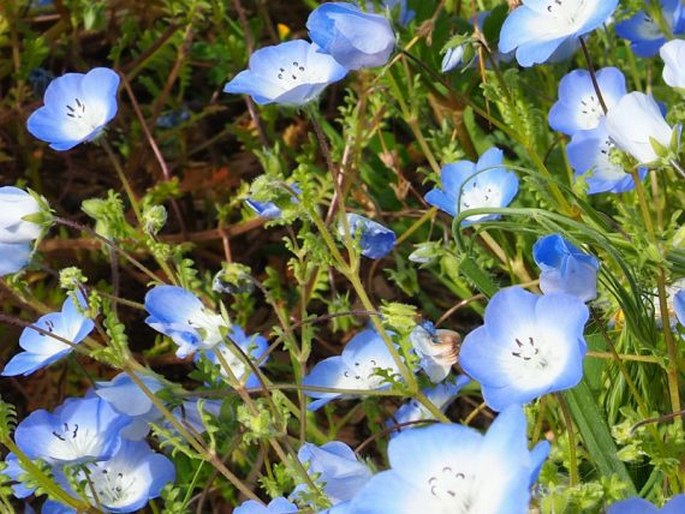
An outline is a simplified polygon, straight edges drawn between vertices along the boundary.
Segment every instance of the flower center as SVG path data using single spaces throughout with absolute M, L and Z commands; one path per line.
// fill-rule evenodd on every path
M 584 119 L 583 121 L 584 129 L 591 129 L 596 127 L 604 114 L 601 104 L 595 94 L 591 94 L 588 96 L 583 97 L 580 101 L 581 106 L 580 111 Z
M 467 514 L 472 506 L 471 489 L 473 478 L 462 471 L 456 470 L 449 466 L 444 466 L 440 472 L 428 478 L 428 486 L 430 494 L 450 505 L 450 510 L 456 514 Z
M 460 200 L 460 212 L 465 210 L 478 208 L 495 207 L 501 206 L 501 191 L 494 189 L 488 184 L 481 186 L 476 178 L 470 183 L 465 185 L 462 190 Z M 469 216 L 467 220 L 474 221 L 487 216 L 486 214 Z
M 383 383 L 383 377 L 376 375 L 375 372 L 378 368 L 377 361 L 373 359 L 368 360 L 370 361 L 364 362 L 355 361 L 353 367 L 343 373 L 346 378 L 354 380 L 361 383 L 359 387 L 365 386 L 371 388 L 375 388 L 379 386 Z
M 61 429 L 52 430 L 51 434 L 54 438 L 51 445 L 51 449 L 49 457 L 59 460 L 68 461 L 77 460 L 87 456 L 92 452 L 93 448 L 97 447 L 98 439 L 97 434 L 87 429 L 80 429 L 78 423 L 71 424 L 64 422 Z
M 90 478 L 93 486 L 93 490 L 97 495 L 98 501 L 104 506 L 112 507 L 122 503 L 126 503 L 129 496 L 131 487 L 135 481 L 134 477 L 127 476 L 120 472 L 115 473 L 111 470 L 101 466 L 100 464 L 95 463 L 91 469 Z
M 551 0 L 545 7 L 545 11 L 557 24 L 560 28 L 576 30 L 580 28 L 585 18 L 584 11 L 586 0 Z
M 511 355 L 525 363 L 529 366 L 533 367 L 539 370 L 543 370 L 548 367 L 549 364 L 545 356 L 541 354 L 540 350 L 533 337 L 528 337 L 527 341 L 522 341 L 518 338 L 515 339 L 515 350 L 511 352 Z
M 663 37 L 663 34 L 659 26 L 649 14 L 644 13 L 643 23 L 639 31 L 640 35 L 645 39 L 650 40 L 659 39 Z M 670 20 L 665 16 L 667 24 L 671 25 Z
M 294 61 L 290 64 L 281 66 L 278 70 L 277 78 L 280 84 L 286 89 L 290 89 L 295 87 L 303 82 L 307 71 L 304 65 L 297 61 Z
M 78 98 L 74 98 L 74 104 L 66 104 L 66 115 L 71 118 L 76 119 L 82 119 L 86 114 L 86 108 L 85 104 Z
M 188 325 L 194 329 L 202 340 L 204 347 L 212 347 L 219 343 L 223 338 L 220 327 L 225 326 L 223 319 L 220 315 L 212 312 L 208 312 L 205 308 L 201 308 L 186 320 Z

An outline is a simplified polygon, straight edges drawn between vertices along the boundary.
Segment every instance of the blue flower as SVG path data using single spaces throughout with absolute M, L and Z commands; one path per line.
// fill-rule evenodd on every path
M 441 72 L 446 73 L 452 70 L 458 66 L 462 63 L 465 51 L 464 45 L 461 45 L 447 49 L 443 57 L 441 65 Z
M 20 481 L 20 477 L 26 472 L 21 465 L 16 455 L 10 452 L 5 458 L 5 463 L 7 467 L 1 472 L 15 482 L 12 486 L 11 485 L 13 494 L 16 498 L 22 499 L 27 497 L 34 493 L 35 487 L 25 485 Z
M 328 2 L 317 7 L 310 15 L 306 24 L 311 40 L 333 57 L 336 61 L 349 70 L 357 70 L 361 68 L 381 66 L 387 63 L 394 49 L 396 41 L 394 32 L 389 21 L 385 16 L 364 12 L 355 5 L 344 2 Z
M 118 413 L 107 402 L 95 396 L 85 398 L 69 398 L 52 413 L 42 409 L 34 411 L 18 425 L 15 431 L 15 443 L 30 459 L 42 459 L 52 465 L 79 464 L 92 461 L 109 459 L 118 450 L 121 443 L 120 431 L 131 419 Z
M 530 500 L 530 484 L 549 450 L 548 442 L 543 442 L 531 453 L 527 446 L 525 416 L 520 406 L 512 406 L 498 416 L 484 436 L 472 428 L 453 424 L 438 424 L 403 432 L 391 440 L 388 447 L 388 459 L 392 469 L 376 474 L 352 501 L 350 511 L 356 514 L 380 514 L 455 513 L 459 512 L 523 514 L 527 513 Z
M 41 332 L 28 327 L 23 330 L 19 340 L 19 345 L 24 351 L 17 354 L 8 362 L 2 372 L 2 376 L 28 375 L 55 362 L 73 351 L 73 345 L 79 344 L 94 328 L 94 322 L 82 315 L 75 304 L 73 299 L 70 295 L 63 304 L 61 312 L 53 312 L 40 317 L 34 324 Z M 87 308 L 84 297 L 79 293 L 78 298 L 82 308 Z M 70 344 L 59 339 L 71 342 Z
M 217 353 L 220 352 L 223 358 L 236 377 L 243 382 L 246 387 L 251 388 L 258 387 L 260 382 L 255 374 L 236 354 L 237 350 L 233 350 L 229 348 L 228 343 L 220 343 L 212 349 L 199 352 L 196 354 L 194 359 L 197 363 L 203 356 L 215 365 L 220 366 L 220 373 L 226 377 L 227 372 L 223 367 Z M 259 361 L 266 352 L 268 348 L 268 343 L 265 337 L 259 334 L 248 336 L 240 326 L 233 324 L 228 334 L 228 339 L 246 355 L 254 361 Z M 266 362 L 266 358 L 259 363 L 260 367 Z
M 153 287 L 145 296 L 145 308 L 151 315 L 144 321 L 154 329 L 168 336 L 179 346 L 176 355 L 183 358 L 200 349 L 211 349 L 224 339 L 222 332 L 228 330 L 227 324 L 220 315 L 207 309 L 195 295 L 178 286 L 161 285 Z
M 330 55 L 320 52 L 319 47 L 302 40 L 296 40 L 262 48 L 254 52 L 250 58 L 248 70 L 242 71 L 224 87 L 224 92 L 250 95 L 257 104 L 275 103 L 285 105 L 301 106 L 317 98 L 326 86 L 342 79 L 347 73 L 347 69 L 336 62 Z
M 444 412 L 449 406 L 456 399 L 459 392 L 466 384 L 470 382 L 470 378 L 465 375 L 458 375 L 454 381 L 448 379 L 432 387 L 422 390 L 426 397 L 438 408 Z M 415 425 L 401 426 L 405 424 L 425 420 L 429 420 L 434 418 L 433 414 L 422 404 L 413 399 L 400 406 L 390 420 L 386 421 L 386 426 L 399 428 L 390 435 L 395 436 L 404 430 L 413 428 Z
M 574 387 L 583 377 L 583 358 L 587 350 L 583 334 L 584 326 L 589 316 L 588 308 L 578 297 L 561 293 L 540 296 L 528 292 L 519 287 L 510 287 L 501 290 L 493 296 L 485 310 L 484 325 L 469 333 L 465 339 L 460 351 L 459 362 L 465 372 L 480 383 L 486 404 L 494 410 L 500 411 L 513 404 L 524 404 L 544 394 Z
M 32 243 L 4 243 L 0 242 L 0 277 L 20 271 L 28 265 L 33 248 Z
M 116 72 L 108 68 L 94 68 L 86 74 L 76 73 L 68 73 L 52 81 L 47 88 L 44 97 L 44 106 L 35 111 L 27 120 L 28 131 L 37 138 L 50 143 L 50 147 L 59 151 L 69 150 L 83 141 L 91 141 L 100 135 L 106 124 L 113 119 L 117 112 L 117 90 L 120 78 Z
M 680 289 L 673 297 L 673 307 L 676 317 L 678 321 L 681 325 L 685 326 L 685 289 Z
M 618 4 L 618 0 L 523 0 L 523 4 L 510 13 L 502 26 L 499 43 L 499 51 L 506 53 L 516 50 L 516 59 L 521 66 L 527 67 L 547 61 L 562 43 L 590 32 L 602 24 L 611 14 Z
M 603 110 L 592 83 L 590 73 L 585 70 L 575 70 L 563 76 L 559 85 L 558 100 L 552 107 L 548 116 L 549 124 L 553 129 L 572 136 L 579 131 L 593 129 L 597 127 L 604 116 Z M 608 67 L 599 70 L 596 74 L 596 79 L 606 106 L 610 108 L 626 94 L 626 84 L 624 75 L 616 68 Z
M 442 188 L 434 188 L 425 195 L 425 200 L 430 204 L 453 216 L 457 216 L 462 211 L 479 208 L 494 208 L 507 207 L 518 191 L 518 179 L 516 175 L 502 166 L 503 153 L 500 149 L 493 147 L 484 153 L 475 164 L 470 161 L 464 160 L 442 166 L 441 175 Z M 499 214 L 480 214 L 466 217 L 462 222 L 462 226 L 466 226 L 482 221 L 491 220 L 499 218 Z
M 619 37 L 629 40 L 633 51 L 638 57 L 650 57 L 656 55 L 661 47 L 667 40 L 657 22 L 645 11 L 639 11 L 627 20 L 616 24 L 616 32 Z M 661 7 L 664 20 L 674 34 L 679 34 L 685 31 L 685 9 L 682 4 L 681 0 L 661 0 Z
M 380 8 L 389 11 L 393 18 L 396 18 L 400 25 L 405 26 L 409 24 L 414 18 L 416 14 L 414 10 L 408 9 L 407 4 L 407 0 L 377 0 Z M 376 12 L 376 1 L 374 0 L 366 0 L 366 10 L 369 12 Z
M 298 451 L 298 458 L 316 484 L 321 486 L 324 493 L 333 505 L 348 501 L 368 482 L 372 475 L 371 471 L 367 465 L 359 461 L 354 451 L 345 443 L 338 441 L 332 441 L 319 447 L 311 443 L 304 443 Z M 295 499 L 309 489 L 305 483 L 296 487 L 290 498 Z
M 458 358 L 458 351 L 461 339 L 458 333 L 448 329 L 436 329 L 431 321 L 424 321 L 416 326 L 410 334 L 409 338 L 415 352 L 421 359 L 419 366 L 423 369 L 433 383 L 437 383 L 445 379 Z
M 116 454 L 108 460 L 86 464 L 75 472 L 74 478 L 80 482 L 89 482 L 93 487 L 84 487 L 84 493 L 89 503 L 106 513 L 121 514 L 135 512 L 142 508 L 152 499 L 159 497 L 163 488 L 175 480 L 175 466 L 166 456 L 152 451 L 146 441 L 128 441 L 124 440 Z M 66 491 L 76 496 L 66 475 L 62 472 L 58 472 L 56 478 Z M 97 492 L 97 499 L 93 495 L 93 490 Z M 71 509 L 63 512 L 76 512 Z
M 585 302 L 592 300 L 597 297 L 597 274 L 599 267 L 599 263 L 596 257 L 586 253 L 558 234 L 552 234 L 538 239 L 533 247 L 533 257 L 536 263 L 541 270 L 540 281 L 540 288 L 544 294 L 548 294 L 560 292 L 576 296 Z
M 682 514 L 685 510 L 685 494 L 680 494 L 675 496 L 660 509 L 655 506 L 651 503 L 639 497 L 635 497 L 620 501 L 613 504 L 607 509 L 607 514 Z
M 596 194 L 605 192 L 620 193 L 634 189 L 635 183 L 631 174 L 627 173 L 623 167 L 610 159 L 611 150 L 615 148 L 615 144 L 609 135 L 606 126 L 606 121 L 604 117 L 596 128 L 589 130 L 582 130 L 575 133 L 566 148 L 568 159 L 576 177 L 584 176 L 588 186 L 587 194 Z M 645 177 L 647 170 L 644 166 L 638 169 L 640 179 Z
M 0 243 L 27 243 L 32 241 L 39 237 L 42 229 L 40 225 L 32 221 L 28 221 L 23 218 L 41 213 L 41 206 L 33 195 L 19 188 L 11 186 L 0 187 Z
M 300 512 L 299 511 L 298 507 L 281 496 L 273 499 L 267 506 L 265 506 L 254 500 L 248 500 L 244 502 L 233 511 L 233 514 L 288 514 Z
M 362 255 L 368 258 L 375 259 L 382 258 L 391 252 L 396 242 L 396 235 L 392 230 L 380 224 L 365 217 L 352 213 L 347 213 L 347 220 L 350 231 L 353 237 L 359 237 L 359 244 Z M 343 228 L 340 224 L 338 233 L 343 234 Z
M 383 371 L 392 375 L 398 375 L 400 371 L 380 335 L 374 330 L 369 328 L 358 333 L 347 343 L 341 355 L 328 358 L 316 364 L 302 382 L 303 386 L 340 389 L 371 390 L 386 389 L 389 385 L 379 371 Z M 317 399 L 308 406 L 309 410 L 316 410 L 336 398 L 351 398 L 349 394 L 332 392 L 305 391 L 306 395 Z
M 97 382 L 94 394 L 106 401 L 118 412 L 129 417 L 130 423 L 122 430 L 121 435 L 129 440 L 140 440 L 146 437 L 150 430 L 150 423 L 156 423 L 164 417 L 152 401 L 139 387 L 128 374 L 121 372 L 113 380 Z M 164 387 L 161 381 L 153 375 L 136 375 L 152 393 L 156 393 Z
M 247 198 L 244 203 L 253 210 L 258 215 L 264 218 L 271 219 L 276 219 L 282 217 L 282 210 L 273 202 L 261 202 L 251 198 Z M 301 193 L 301 190 L 297 184 L 290 184 L 289 187 L 297 194 Z M 290 196 L 290 201 L 295 203 L 299 201 L 295 196 Z

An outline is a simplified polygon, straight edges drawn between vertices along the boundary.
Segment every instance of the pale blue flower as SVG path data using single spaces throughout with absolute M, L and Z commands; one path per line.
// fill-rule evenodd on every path
M 409 338 L 415 352 L 421 359 L 419 365 L 433 383 L 437 383 L 445 379 L 458 358 L 458 348 L 461 341 L 459 334 L 451 330 L 443 329 L 436 329 L 431 321 L 423 321 L 411 332 Z
M 108 68 L 94 68 L 86 74 L 76 73 L 68 73 L 53 80 L 47 88 L 44 97 L 44 106 L 35 111 L 27 120 L 27 128 L 32 135 L 39 139 L 50 143 L 50 147 L 59 151 L 68 150 L 82 142 L 92 141 L 101 134 L 106 124 L 113 119 L 117 112 L 117 101 L 116 97 L 120 79 L 116 72 Z
M 69 398 L 52 413 L 42 409 L 36 410 L 19 423 L 15 431 L 15 443 L 30 459 L 41 459 L 51 464 L 79 464 L 92 461 L 109 459 L 118 450 L 121 443 L 120 430 L 131 421 L 127 416 L 119 414 L 107 402 L 97 397 L 93 396 L 85 398 Z
M 396 242 L 396 235 L 392 230 L 368 218 L 352 213 L 347 213 L 347 219 L 348 227 L 353 237 L 359 238 L 359 246 L 361 251 L 361 255 L 371 259 L 378 259 L 383 257 L 390 253 L 394 247 Z M 338 233 L 342 234 L 344 229 L 340 224 Z
M 676 317 L 678 321 L 681 325 L 685 326 L 685 289 L 681 289 L 673 296 L 673 307 Z
M 523 0 L 523 4 L 512 11 L 506 19 L 500 32 L 499 51 L 506 53 L 516 50 L 516 59 L 521 66 L 527 67 L 547 61 L 554 52 L 566 41 L 577 38 L 592 31 L 603 23 L 611 14 L 618 4 L 618 0 Z
M 461 65 L 464 56 L 465 50 L 464 44 L 458 46 L 447 49 L 443 57 L 441 65 L 441 72 L 446 73 Z
M 273 202 L 261 202 L 249 197 L 245 200 L 245 204 L 253 210 L 258 215 L 264 218 L 271 219 L 276 219 L 282 217 L 282 212 L 281 208 Z M 294 193 L 299 194 L 301 191 L 297 184 L 290 184 L 289 187 Z M 299 202 L 297 198 L 293 196 L 290 196 L 290 201 L 295 203 Z
M 425 195 L 425 200 L 430 204 L 453 216 L 470 209 L 485 208 L 499 208 L 508 206 L 518 191 L 518 176 L 502 165 L 503 159 L 503 153 L 500 149 L 493 147 L 485 152 L 474 165 L 472 161 L 463 160 L 443 166 L 440 173 L 442 188 L 434 188 Z M 499 218 L 499 214 L 479 214 L 466 217 L 461 223 L 464 227 L 475 223 Z
M 55 362 L 73 351 L 73 346 L 82 342 L 94 327 L 93 321 L 84 316 L 74 302 L 73 297 L 69 296 L 63 304 L 61 311 L 47 314 L 39 318 L 34 324 L 41 332 L 28 327 L 23 330 L 19 340 L 19 345 L 24 351 L 17 354 L 8 362 L 2 372 L 2 376 L 28 375 Z M 82 309 L 87 307 L 83 296 L 78 292 L 78 298 Z
M 10 274 L 17 273 L 28 265 L 33 248 L 33 243 L 4 243 L 0 242 L 0 277 Z
M 15 482 L 12 486 L 11 485 L 13 494 L 16 498 L 22 499 L 30 496 L 35 491 L 35 487 L 30 487 L 21 482 L 20 478 L 25 472 L 24 468 L 21 465 L 15 453 L 9 452 L 5 458 L 5 464 L 8 466 L 1 472 Z
M 350 70 L 357 70 L 361 68 L 381 66 L 387 63 L 395 47 L 396 41 L 392 27 L 388 19 L 384 16 L 376 14 L 363 12 L 360 8 L 353 4 L 345 2 L 327 2 L 316 8 L 310 15 L 307 21 L 307 27 L 311 40 L 343 66 Z
M 607 514 L 683 514 L 685 511 L 685 494 L 680 494 L 673 497 L 660 509 L 648 501 L 638 497 L 631 498 L 614 503 L 607 510 Z
M 528 451 L 525 416 L 520 406 L 512 406 L 497 416 L 485 436 L 470 427 L 453 424 L 436 424 L 403 432 L 391 440 L 388 447 L 388 457 L 391 469 L 376 474 L 352 501 L 349 512 L 356 514 L 414 514 L 418 513 L 447 514 L 471 512 L 481 514 L 527 514 L 530 500 L 530 484 L 549 450 L 549 445 L 545 440 L 532 452 Z
M 664 44 L 660 50 L 660 56 L 664 62 L 664 66 L 662 74 L 665 83 L 674 88 L 685 89 L 685 40 L 677 39 Z
M 145 297 L 145 308 L 151 314 L 144 321 L 154 329 L 168 336 L 178 345 L 177 356 L 183 358 L 201 349 L 211 349 L 224 339 L 223 334 L 228 331 L 228 327 L 222 316 L 206 308 L 194 294 L 178 286 L 159 285 L 148 291 Z
M 578 384 L 583 375 L 583 360 L 587 347 L 583 334 L 584 326 L 589 316 L 588 308 L 578 297 L 562 293 L 555 293 L 539 296 L 526 291 L 519 287 L 509 287 L 499 291 L 492 297 L 485 310 L 484 325 L 470 332 L 466 337 L 460 351 L 459 362 L 465 372 L 480 383 L 485 403 L 494 410 L 500 411 L 513 404 L 525 404 L 545 394 L 570 388 Z
M 213 400 L 191 399 L 181 402 L 183 403 L 171 411 L 174 416 L 184 427 L 189 428 L 195 433 L 201 434 L 207 431 L 207 427 L 203 419 L 209 416 L 215 418 L 219 418 L 222 402 L 221 400 Z M 166 428 L 174 432 L 176 431 L 175 427 L 167 420 L 165 423 Z
M 19 188 L 11 186 L 0 187 L 0 243 L 9 243 L 13 244 L 20 243 L 27 243 L 36 239 L 40 234 L 42 229 L 40 225 L 34 222 L 25 220 L 24 217 L 38 214 L 42 211 L 39 203 L 33 195 Z
M 340 389 L 367 390 L 387 389 L 389 385 L 380 371 L 393 375 L 398 375 L 400 371 L 380 335 L 374 330 L 369 328 L 358 333 L 347 343 L 340 356 L 336 356 L 325 359 L 316 364 L 303 379 L 302 384 L 306 386 Z M 308 405 L 309 410 L 316 410 L 336 398 L 349 398 L 353 396 L 344 393 L 311 391 L 305 389 L 305 394 L 316 399 Z
M 305 442 L 298 451 L 298 458 L 316 484 L 320 486 L 333 506 L 351 500 L 354 496 L 368 481 L 372 477 L 372 472 L 366 464 L 359 461 L 354 451 L 345 443 L 338 441 L 333 441 L 320 446 Z M 309 488 L 306 484 L 301 484 L 293 492 L 290 499 L 296 499 Z
M 533 257 L 536 263 L 541 270 L 540 279 L 540 288 L 544 294 L 559 293 L 566 293 L 576 296 L 585 302 L 592 300 L 597 297 L 597 274 L 599 267 L 599 262 L 595 256 L 586 253 L 558 234 L 553 234 L 539 238 L 533 246 Z
M 587 194 L 596 194 L 605 192 L 620 193 L 634 189 L 635 183 L 632 176 L 619 164 L 611 160 L 610 156 L 615 144 L 609 135 L 606 126 L 606 120 L 603 118 L 595 129 L 578 131 L 574 134 L 566 149 L 568 159 L 576 177 L 584 176 L 588 187 Z M 645 177 L 647 170 L 644 166 L 638 169 L 640 179 Z
M 300 512 L 299 511 L 298 507 L 281 496 L 273 499 L 267 506 L 265 506 L 254 500 L 248 500 L 244 502 L 239 506 L 234 509 L 233 514 L 288 514 Z
M 572 136 L 579 131 L 593 129 L 597 127 L 604 116 L 604 112 L 592 83 L 590 73 L 585 70 L 574 70 L 563 77 L 559 83 L 558 100 L 551 108 L 548 116 L 549 124 L 553 129 Z M 610 108 L 618 102 L 626 93 L 626 83 L 624 75 L 617 68 L 607 67 L 597 71 L 596 79 L 606 107 Z
M 631 48 L 638 57 L 650 57 L 656 55 L 661 47 L 667 40 L 658 23 L 645 11 L 639 11 L 629 19 L 616 24 L 616 33 L 620 37 L 631 41 Z M 661 0 L 662 14 L 667 25 L 674 34 L 679 34 L 685 31 L 685 8 L 680 0 Z
M 320 48 L 303 40 L 295 40 L 259 49 L 251 55 L 248 69 L 241 72 L 224 86 L 224 92 L 250 95 L 257 104 L 275 103 L 285 105 L 301 106 L 317 98 L 326 86 L 340 80 L 347 74 L 347 70 L 328 54 L 320 52 Z

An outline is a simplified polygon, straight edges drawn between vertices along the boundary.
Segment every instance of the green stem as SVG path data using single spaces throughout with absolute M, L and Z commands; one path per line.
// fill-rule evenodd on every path
M 568 440 L 569 461 L 570 486 L 578 486 L 580 482 L 579 478 L 578 463 L 576 449 L 576 441 L 572 417 L 568 405 L 562 395 L 556 393 L 556 397 L 559 403 L 566 428 Z

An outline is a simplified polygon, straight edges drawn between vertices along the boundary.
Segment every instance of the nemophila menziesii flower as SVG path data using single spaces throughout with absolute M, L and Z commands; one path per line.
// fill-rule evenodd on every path
M 616 33 L 620 37 L 631 41 L 631 48 L 638 57 L 650 57 L 656 55 L 661 47 L 667 40 L 658 23 L 643 9 L 627 20 L 616 24 Z M 661 0 L 662 15 L 670 31 L 675 34 L 679 34 L 685 31 L 685 8 L 680 0 Z
M 454 380 L 448 379 L 429 388 L 422 390 L 426 397 L 438 408 L 444 412 L 457 397 L 459 392 L 466 384 L 470 382 L 470 378 L 465 375 L 459 375 Z M 412 428 L 414 425 L 402 426 L 405 424 L 425 420 L 429 420 L 434 419 L 434 416 L 425 406 L 414 399 L 412 399 L 400 406 L 391 418 L 386 423 L 386 427 L 397 427 L 397 430 L 392 432 L 391 437 L 399 433 L 403 430 Z
M 321 487 L 324 493 L 333 505 L 348 501 L 366 484 L 373 474 L 367 465 L 359 460 L 354 451 L 345 443 L 338 441 L 333 441 L 320 446 L 310 443 L 303 443 L 298 452 L 298 458 L 305 467 L 315 483 Z M 295 488 L 290 498 L 295 499 L 309 490 L 307 484 L 301 484 Z
M 366 10 L 369 12 L 387 11 L 398 21 L 400 25 L 405 26 L 413 20 L 416 14 L 414 10 L 408 9 L 406 0 L 366 0 Z M 375 8 L 378 6 L 379 9 Z
M 348 227 L 353 237 L 358 238 L 361 255 L 373 259 L 382 258 L 391 252 L 396 242 L 396 235 L 392 230 L 366 217 L 352 213 L 347 213 L 347 219 Z M 345 232 L 341 223 L 337 229 L 341 236 Z
M 309 16 L 306 24 L 311 40 L 343 66 L 350 70 L 357 70 L 361 68 L 381 66 L 387 63 L 395 47 L 396 41 L 392 27 L 388 19 L 382 15 L 364 12 L 354 4 L 343 2 L 328 2 L 317 7 Z
M 563 77 L 559 84 L 558 100 L 550 110 L 548 118 L 550 126 L 555 130 L 559 131 L 571 136 L 577 132 L 596 128 L 599 124 L 604 112 L 592 83 L 590 73 L 585 70 L 574 70 Z M 626 94 L 626 83 L 624 75 L 616 68 L 608 67 L 599 70 L 596 74 L 596 79 L 606 106 L 610 108 Z
M 149 396 L 138 386 L 128 374 L 121 372 L 110 381 L 100 381 L 96 383 L 94 394 L 106 401 L 118 412 L 129 417 L 129 423 L 123 428 L 121 433 L 123 437 L 133 440 L 140 440 L 147 436 L 150 430 L 150 423 L 157 422 L 162 419 L 163 415 L 153 403 Z M 153 375 L 136 374 L 139 379 L 151 393 L 156 393 L 164 387 L 161 381 Z
M 255 200 L 254 198 L 249 197 L 245 200 L 245 204 L 253 210 L 259 216 L 269 219 L 276 219 L 282 217 L 282 211 L 280 207 L 273 202 L 263 202 Z M 297 184 L 290 184 L 289 186 L 295 194 L 299 194 L 301 191 Z M 293 196 L 290 197 L 291 202 L 297 203 L 298 199 Z
M 510 13 L 503 25 L 500 33 L 499 50 L 506 53 L 516 50 L 516 59 L 521 66 L 527 67 L 547 61 L 561 44 L 572 38 L 576 38 L 590 32 L 601 25 L 611 14 L 618 4 L 618 0 L 523 0 L 523 4 Z
M 248 500 L 244 502 L 233 511 L 233 514 L 289 514 L 299 512 L 298 506 L 282 497 L 277 497 L 270 501 L 270 503 L 266 506 L 254 500 Z
M 453 216 L 470 209 L 485 208 L 499 208 L 508 206 L 518 191 L 518 176 L 502 165 L 503 159 L 503 153 L 500 149 L 493 147 L 482 154 L 477 163 L 465 160 L 443 166 L 440 173 L 442 188 L 434 188 L 425 195 L 425 199 L 428 203 Z M 499 218 L 499 214 L 479 214 L 466 217 L 461 223 L 463 227 L 475 223 Z
M 5 458 L 6 468 L 1 472 L 15 482 L 12 486 L 12 494 L 17 498 L 22 499 L 27 497 L 34 493 L 35 489 L 34 487 L 25 485 L 20 479 L 25 472 L 16 455 L 10 452 Z
M 494 410 L 500 411 L 513 404 L 524 404 L 545 394 L 574 387 L 583 377 L 583 359 L 587 349 L 583 334 L 584 326 L 589 316 L 588 308 L 577 296 L 561 293 L 555 293 L 539 296 L 526 291 L 519 287 L 509 287 L 499 291 L 492 297 L 485 310 L 484 325 L 470 332 L 466 337 L 460 351 L 459 362 L 465 372 L 480 383 L 486 404 Z
M 673 306 L 676 317 L 678 321 L 681 325 L 685 326 L 685 289 L 681 289 L 673 296 Z
M 445 329 L 436 329 L 431 321 L 423 321 L 414 328 L 409 337 L 415 352 L 421 359 L 419 365 L 425 372 L 432 382 L 436 383 L 445 379 L 453 366 L 457 361 L 459 346 L 461 342 L 461 338 L 457 332 Z
M 105 513 L 121 514 L 136 512 L 142 508 L 152 499 L 159 497 L 163 488 L 175 480 L 175 465 L 164 455 L 154 452 L 145 441 L 128 441 L 124 440 L 115 455 L 105 461 L 87 463 L 74 472 L 74 479 L 92 485 L 84 488 L 84 493 L 89 502 Z M 69 480 L 63 472 L 58 472 L 56 477 L 66 491 L 72 492 Z
M 677 39 L 664 44 L 660 50 L 660 56 L 664 62 L 664 66 L 662 74 L 664 81 L 671 87 L 676 88 L 685 89 L 685 40 Z
M 368 390 L 386 389 L 389 385 L 384 377 L 390 375 L 398 375 L 400 371 L 380 335 L 374 329 L 368 328 L 358 333 L 347 343 L 340 356 L 336 356 L 325 359 L 316 364 L 303 379 L 303 386 L 339 389 Z M 305 390 L 306 395 L 316 399 L 308 406 L 309 410 L 315 410 L 337 398 L 351 398 L 351 394 Z
M 26 243 L 35 240 L 41 234 L 41 226 L 33 221 L 28 221 L 23 218 L 39 214 L 41 211 L 41 206 L 35 197 L 31 194 L 19 188 L 11 186 L 0 187 L 0 243 Z
M 446 73 L 461 65 L 464 57 L 465 51 L 464 45 L 461 45 L 447 49 L 443 57 L 441 64 L 441 72 Z
M 179 346 L 176 355 L 183 358 L 199 350 L 211 349 L 224 339 L 224 334 L 228 331 L 228 327 L 222 316 L 206 308 L 197 296 L 179 286 L 159 285 L 148 291 L 145 297 L 145 308 L 151 314 L 144 321 L 154 329 L 169 337 Z
M 583 130 L 575 133 L 566 148 L 568 159 L 576 177 L 583 176 L 588 187 L 587 194 L 596 194 L 605 192 L 620 193 L 634 189 L 635 183 L 632 175 L 628 173 L 620 164 L 611 160 L 611 152 L 616 146 L 608 133 L 606 126 L 606 121 L 603 117 L 596 128 L 589 130 Z M 641 179 L 646 175 L 647 171 L 646 167 L 639 167 L 638 172 Z
M 533 258 L 541 271 L 540 278 L 540 288 L 544 294 L 559 293 L 566 293 L 576 296 L 585 302 L 592 300 L 597 297 L 597 274 L 599 267 L 599 262 L 596 257 L 581 250 L 559 234 L 552 234 L 539 238 L 533 246 Z
M 284 105 L 301 106 L 317 98 L 326 86 L 342 79 L 348 71 L 329 55 L 321 52 L 319 47 L 303 40 L 295 40 L 259 49 L 251 55 L 248 69 L 241 72 L 224 86 L 224 92 L 250 95 L 258 105 L 274 103 Z
M 52 465 L 79 464 L 91 461 L 109 459 L 118 449 L 121 443 L 120 431 L 131 419 L 115 411 L 108 403 L 96 396 L 84 398 L 69 398 L 52 413 L 42 409 L 33 412 L 18 424 L 14 435 L 17 446 L 31 459 L 42 459 Z
M 117 112 L 117 91 L 120 79 L 116 72 L 108 68 L 93 68 L 87 74 L 75 73 L 68 73 L 53 80 L 46 89 L 44 97 L 44 106 L 35 111 L 27 120 L 27 127 L 30 133 L 39 139 L 49 143 L 51 148 L 60 151 L 68 150 L 82 142 L 92 141 L 101 134 L 106 124 L 113 119 Z
M 680 494 L 673 497 L 660 509 L 648 501 L 638 497 L 631 498 L 617 502 L 608 507 L 607 514 L 682 514 L 685 510 L 685 494 Z
M 235 324 L 228 330 L 227 338 L 230 342 L 221 343 L 208 350 L 196 353 L 194 358 L 196 362 L 204 358 L 218 366 L 222 375 L 226 376 L 229 372 L 223 366 L 216 352 L 219 352 L 235 377 L 243 383 L 248 388 L 258 387 L 261 383 L 250 367 L 246 365 L 236 352 L 240 351 L 253 361 L 261 366 L 265 363 L 266 359 L 259 361 L 268 349 L 268 343 L 265 337 L 259 334 L 248 336 L 242 328 Z M 229 348 L 231 343 L 238 348 Z
M 4 243 L 0 242 L 0 277 L 20 271 L 28 265 L 33 248 L 32 243 Z
M 497 416 L 485 435 L 469 427 L 453 424 L 437 424 L 405 431 L 391 439 L 388 448 L 388 457 L 391 469 L 376 474 L 352 501 L 350 511 L 356 514 L 415 514 L 421 512 L 436 514 L 476 513 L 481 514 L 527 514 L 530 500 L 530 486 L 549 450 L 547 441 L 540 443 L 533 452 L 528 451 L 525 416 L 520 406 L 512 406 Z
M 666 122 L 658 105 L 651 96 L 638 92 L 631 92 L 619 100 L 608 112 L 606 118 L 606 126 L 609 135 L 615 143 L 617 147 L 633 156 L 639 163 L 644 164 L 654 162 L 660 157 L 654 147 L 653 141 L 667 149 L 670 148 L 675 131 L 676 140 L 680 133 L 680 127 L 673 128 Z
M 55 362 L 73 351 L 73 346 L 82 342 L 94 327 L 94 322 L 82 314 L 80 310 L 87 307 L 85 300 L 79 292 L 78 299 L 81 309 L 75 304 L 74 298 L 70 295 L 64 302 L 61 311 L 47 314 L 39 318 L 33 325 L 42 331 L 39 332 L 30 327 L 25 328 L 22 332 L 19 339 L 19 345 L 24 351 L 17 354 L 7 363 L 2 372 L 2 376 L 28 375 Z

